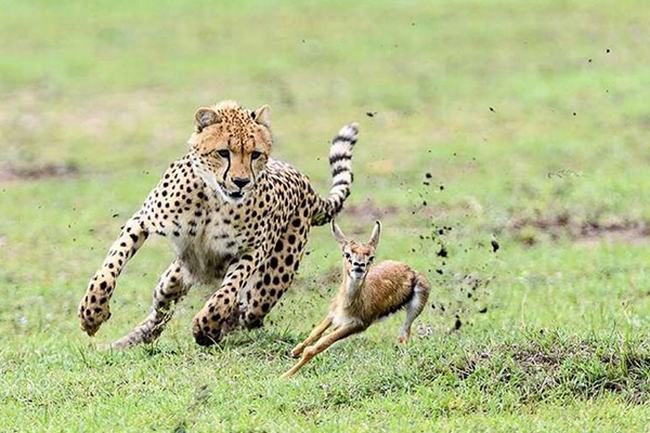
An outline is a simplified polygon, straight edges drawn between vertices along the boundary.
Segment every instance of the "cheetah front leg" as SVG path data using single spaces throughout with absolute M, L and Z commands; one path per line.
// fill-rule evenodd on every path
M 87 291 L 80 303 L 78 315 L 81 327 L 89 336 L 93 336 L 97 331 L 103 322 L 109 319 L 111 315 L 109 305 L 110 300 L 115 288 L 117 278 L 130 258 L 132 258 L 148 236 L 148 232 L 142 219 L 140 213 L 136 213 L 124 226 L 118 238 L 111 247 L 100 269 L 90 281 Z
M 264 255 L 264 251 L 260 249 L 251 254 L 245 254 L 238 260 L 231 263 L 223 279 L 220 287 L 208 300 L 203 308 L 195 316 L 193 320 L 193 332 L 196 343 L 206 346 L 217 343 L 225 333 L 238 326 L 238 300 L 246 285 L 257 270 L 260 260 Z
M 161 276 L 159 282 L 154 291 L 152 309 L 146 319 L 137 326 L 128 334 L 111 344 L 111 348 L 122 349 L 140 344 L 145 344 L 150 343 L 157 339 L 163 331 L 167 323 L 171 318 L 173 314 L 175 304 L 179 302 L 187 293 L 191 287 L 187 282 L 183 280 L 183 266 L 181 260 L 176 258 Z
M 310 221 L 301 213 L 296 213 L 290 220 L 290 224 L 285 228 L 285 232 L 277 241 L 272 252 L 258 270 L 260 278 L 258 282 L 251 287 L 247 301 L 240 312 L 239 323 L 249 329 L 253 329 L 263 326 L 264 318 L 278 302 L 291 285 L 298 270 L 306 247 L 307 237 L 310 227 Z

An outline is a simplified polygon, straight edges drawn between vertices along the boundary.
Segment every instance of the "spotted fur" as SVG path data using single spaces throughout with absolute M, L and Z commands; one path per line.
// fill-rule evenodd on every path
M 250 328 L 262 326 L 264 318 L 290 286 L 303 255 L 311 226 L 326 224 L 338 213 L 349 194 L 352 181 L 351 157 L 358 130 L 356 124 L 345 126 L 333 140 L 330 153 L 332 187 L 326 199 L 316 193 L 306 177 L 289 165 L 271 158 L 272 144 L 268 107 L 264 106 L 254 111 L 245 110 L 233 101 L 225 101 L 215 106 L 200 108 L 195 115 L 195 131 L 189 140 L 190 150 L 185 156 L 171 164 L 139 210 L 126 223 L 99 270 L 91 280 L 78 310 L 82 329 L 92 336 L 111 315 L 109 305 L 120 272 L 151 233 L 168 238 L 175 249 L 176 257 L 161 277 L 154 291 L 151 313 L 127 335 L 112 345 L 119 348 L 150 342 L 158 337 L 171 317 L 175 306 L 195 283 L 215 284 L 219 287 L 193 319 L 193 333 L 197 344 L 206 345 L 218 342 L 225 333 L 240 325 Z

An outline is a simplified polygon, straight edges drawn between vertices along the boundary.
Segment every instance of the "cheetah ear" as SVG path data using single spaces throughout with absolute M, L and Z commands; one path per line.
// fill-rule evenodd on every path
M 381 225 L 380 221 L 376 221 L 375 224 L 374 228 L 369 241 L 368 244 L 374 248 L 377 248 L 381 231 Z
M 268 129 L 270 126 L 270 119 L 269 114 L 270 110 L 269 106 L 265 104 L 260 107 L 256 110 L 251 112 L 251 116 L 255 121 L 257 123 L 267 127 Z
M 347 244 L 347 240 L 344 234 L 334 220 L 332 220 L 331 223 L 331 227 L 332 233 L 337 242 L 341 245 Z
M 200 107 L 195 114 L 195 124 L 196 132 L 200 133 L 204 128 L 208 126 L 220 122 L 219 118 L 216 112 L 213 108 L 207 107 Z

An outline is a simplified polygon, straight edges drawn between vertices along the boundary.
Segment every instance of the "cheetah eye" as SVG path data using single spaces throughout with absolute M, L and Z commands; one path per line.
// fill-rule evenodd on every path
M 255 160 L 259 158 L 262 154 L 261 152 L 257 151 L 253 151 L 251 154 L 252 161 L 253 160 Z
M 218 150 L 217 152 L 221 157 L 225 158 L 229 158 L 230 153 L 229 150 L 225 149 L 221 149 L 223 150 Z

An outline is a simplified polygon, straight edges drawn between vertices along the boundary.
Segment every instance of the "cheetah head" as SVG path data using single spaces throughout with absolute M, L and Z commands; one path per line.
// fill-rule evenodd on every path
M 214 106 L 198 108 L 195 115 L 195 131 L 189 141 L 191 161 L 194 169 L 210 187 L 226 201 L 232 203 L 239 203 L 253 190 L 268 161 L 272 145 L 269 116 L 269 108 L 265 105 L 253 111 L 242 108 L 234 101 L 224 101 Z

